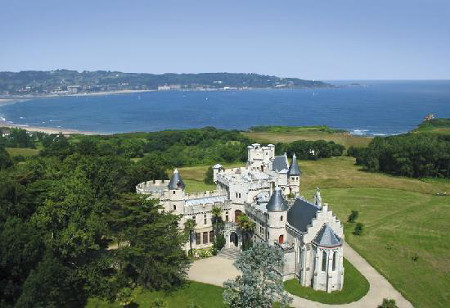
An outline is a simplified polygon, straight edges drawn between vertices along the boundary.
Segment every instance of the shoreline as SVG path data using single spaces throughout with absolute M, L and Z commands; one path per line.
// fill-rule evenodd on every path
M 115 91 L 93 92 L 89 93 L 87 92 L 75 94 L 60 95 L 56 94 L 38 95 L 32 96 L 34 95 L 23 96 L 0 97 L 0 106 L 4 104 L 10 104 L 22 101 L 33 100 L 31 99 L 52 98 L 77 97 L 90 96 L 96 96 L 117 95 L 126 94 L 139 93 L 150 92 L 154 92 L 157 90 L 119 90 Z
M 111 135 L 106 133 L 87 131 L 81 131 L 73 129 L 64 128 L 44 127 L 35 126 L 21 125 L 5 122 L 7 121 L 0 120 L 0 128 L 4 127 L 9 128 L 18 128 L 23 129 L 29 132 L 42 132 L 48 134 L 60 134 L 60 133 L 67 136 L 72 135 Z

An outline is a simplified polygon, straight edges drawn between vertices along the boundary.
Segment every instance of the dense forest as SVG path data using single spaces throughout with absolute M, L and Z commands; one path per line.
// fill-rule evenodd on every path
M 450 136 L 446 135 L 432 134 L 425 133 L 421 134 L 410 133 L 405 135 L 385 137 L 377 137 L 373 139 L 367 148 L 353 148 L 351 147 L 347 150 L 349 155 L 356 157 L 356 163 L 363 166 L 367 170 L 373 172 L 383 172 L 391 174 L 418 178 L 421 177 L 439 177 L 450 178 Z
M 58 90 L 67 90 L 67 86 L 75 85 L 79 85 L 83 92 L 92 92 L 129 89 L 130 90 L 147 90 L 156 89 L 160 86 L 169 85 L 177 85 L 177 89 L 194 89 L 198 87 L 215 89 L 227 87 L 242 88 L 273 88 L 277 87 L 304 88 L 331 87 L 331 85 L 320 81 L 314 81 L 295 78 L 283 78 L 271 76 L 255 74 L 233 73 L 211 73 L 189 74 L 175 74 L 171 73 L 163 74 L 127 73 L 112 71 L 87 71 L 79 72 L 71 70 L 57 70 L 53 71 L 32 71 L 10 72 L 0 72 L 0 93 L 13 95 L 20 94 L 43 94 Z

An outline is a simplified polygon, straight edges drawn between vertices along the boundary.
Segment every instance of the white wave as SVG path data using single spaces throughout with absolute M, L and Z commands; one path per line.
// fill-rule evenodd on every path
M 363 129 L 353 129 L 355 130 L 351 130 L 350 133 L 351 135 L 355 135 L 359 136 L 368 135 L 369 130 Z

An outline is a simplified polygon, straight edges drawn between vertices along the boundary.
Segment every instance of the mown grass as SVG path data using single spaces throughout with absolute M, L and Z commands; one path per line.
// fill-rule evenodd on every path
M 220 287 L 202 283 L 190 281 L 182 288 L 169 293 L 158 291 L 150 291 L 142 289 L 137 289 L 134 293 L 135 303 L 139 305 L 139 307 L 156 307 L 154 304 L 155 300 L 159 299 L 166 303 L 167 307 L 172 308 L 196 306 L 194 307 L 208 307 L 215 308 L 224 307 L 222 296 L 223 289 Z M 95 298 L 90 298 L 85 308 L 110 308 L 123 307 L 116 303 L 111 303 Z
M 312 141 L 318 140 L 333 141 L 336 143 L 344 145 L 347 148 L 351 146 L 359 147 L 363 147 L 368 145 L 372 139 L 371 137 L 356 136 L 352 135 L 347 132 L 332 132 L 310 129 L 308 130 L 284 130 L 276 132 L 272 131 L 255 132 L 257 131 L 241 132 L 246 136 L 261 143 L 271 143 L 275 144 L 280 142 L 285 143 L 291 142 L 299 140 Z
M 23 148 L 13 148 L 7 147 L 6 150 L 12 158 L 13 157 L 21 155 L 19 156 L 27 157 L 40 154 L 39 153 L 39 149 Z
M 316 291 L 309 287 L 304 287 L 300 285 L 297 279 L 288 280 L 284 282 L 285 290 L 294 295 L 311 300 L 328 304 L 343 304 L 353 302 L 358 300 L 365 296 L 369 290 L 370 285 L 366 278 L 350 263 L 344 258 L 345 277 L 344 278 L 344 286 L 342 290 L 329 293 L 322 291 Z
M 205 184 L 204 180 L 207 170 L 211 166 L 195 166 L 191 167 L 183 167 L 178 169 L 182 178 L 186 185 L 186 192 L 189 193 L 199 192 L 206 191 L 211 191 L 216 189 L 216 185 Z M 244 164 L 242 163 L 235 163 L 233 164 L 223 164 L 223 168 L 231 168 L 241 166 Z M 168 174 L 172 173 L 171 169 Z
M 344 223 L 346 241 L 395 286 L 415 307 L 448 307 L 450 303 L 450 242 L 447 237 L 450 232 L 450 198 L 403 190 L 384 188 L 327 188 L 322 190 L 323 201 L 329 203 L 331 208 Z M 358 236 L 353 235 L 354 225 L 346 222 L 351 210 L 356 210 L 360 213 L 357 221 L 364 224 L 364 230 L 362 235 Z M 304 193 L 310 195 L 314 192 L 310 190 Z

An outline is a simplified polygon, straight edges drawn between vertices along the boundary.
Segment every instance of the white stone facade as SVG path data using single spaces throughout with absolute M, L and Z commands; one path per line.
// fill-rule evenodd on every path
M 180 228 L 184 226 L 186 220 L 192 218 L 196 222 L 195 235 L 192 245 L 195 249 L 211 247 L 213 241 L 212 208 L 219 207 L 222 211 L 222 219 L 225 223 L 224 234 L 226 241 L 226 247 L 240 247 L 242 243 L 242 236 L 237 224 L 238 216 L 244 213 L 255 222 L 256 227 L 253 233 L 253 240 L 267 242 L 283 250 L 285 257 L 285 266 L 279 271 L 285 279 L 297 278 L 302 285 L 329 292 L 342 289 L 344 280 L 343 255 L 343 245 L 344 237 L 342 225 L 329 209 L 327 204 L 323 204 L 318 188 L 312 203 L 300 196 L 300 181 L 301 173 L 294 154 L 290 166 L 286 155 L 275 156 L 275 145 L 262 146 L 258 144 L 252 144 L 248 149 L 248 161 L 245 167 L 225 169 L 218 164 L 213 167 L 213 177 L 217 187 L 216 191 L 191 194 L 185 192 L 185 185 L 176 169 L 170 181 L 149 181 L 137 185 L 137 193 L 149 194 L 158 199 L 165 210 L 181 215 Z M 186 251 L 191 246 L 186 242 Z

